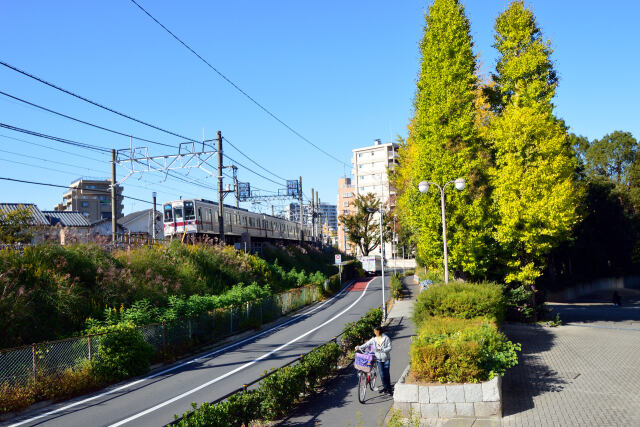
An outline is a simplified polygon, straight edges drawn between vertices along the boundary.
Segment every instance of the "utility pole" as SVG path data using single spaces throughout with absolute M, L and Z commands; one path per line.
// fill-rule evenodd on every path
M 236 199 L 236 208 L 239 208 L 239 190 L 237 174 L 237 166 L 233 165 L 231 166 L 232 170 L 234 183 L 234 187 Z
M 315 210 L 314 203 L 315 199 L 314 190 L 315 189 L 311 188 L 311 199 L 310 203 L 311 217 L 311 233 L 312 231 L 311 239 L 311 243 L 315 245 L 315 239 L 316 235 L 315 228 Z
M 223 202 L 224 198 L 223 177 L 223 161 L 222 140 L 222 136 L 221 131 L 217 131 L 217 136 L 218 172 L 218 212 L 219 234 L 219 243 L 224 245 L 225 241 L 224 230 Z
M 303 200 L 302 183 L 302 179 L 300 175 L 299 177 L 299 186 L 298 190 L 299 190 L 298 196 L 299 200 L 300 216 L 299 218 L 300 222 L 300 243 L 304 242 L 303 241 Z
M 115 149 L 111 149 L 111 199 L 112 221 L 112 241 L 115 245 L 116 241 L 117 225 L 116 192 L 116 154 Z
M 382 303 L 383 317 L 383 321 L 386 320 L 386 311 L 385 288 L 385 271 L 384 266 L 385 262 L 384 251 L 383 228 L 383 206 L 381 202 L 380 207 L 380 237 L 381 259 L 381 269 L 382 291 Z
M 315 204 L 316 210 L 318 213 L 313 215 L 320 217 L 320 203 L 319 194 L 316 190 L 316 202 Z M 322 234 L 320 230 L 317 230 L 316 233 L 316 237 L 317 237 Z M 316 223 L 318 227 L 318 229 L 320 229 L 321 225 L 320 226 L 320 221 L 316 221 Z M 316 238 L 316 242 L 320 241 L 318 240 L 320 239 Z
M 156 198 L 157 194 L 156 192 L 152 192 L 153 209 L 152 212 L 152 242 L 154 242 L 155 244 L 156 238 Z

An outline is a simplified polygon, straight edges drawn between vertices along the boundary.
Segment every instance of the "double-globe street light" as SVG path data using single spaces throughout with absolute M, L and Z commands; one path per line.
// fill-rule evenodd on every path
M 382 290 L 382 303 L 383 317 L 383 321 L 386 320 L 386 314 L 385 291 L 385 278 L 384 265 L 385 261 L 384 256 L 384 251 L 383 228 L 383 208 L 381 202 L 379 211 L 380 215 L 380 242 L 381 264 L 381 268 Z M 374 213 L 378 210 L 368 207 L 364 209 L 369 213 Z
M 448 255 L 447 244 L 446 229 L 445 206 L 445 190 L 448 184 L 454 184 L 456 189 L 460 191 L 464 190 L 466 185 L 464 178 L 458 178 L 458 179 L 450 181 L 441 186 L 436 183 L 425 181 L 421 181 L 418 186 L 420 193 L 427 193 L 429 189 L 430 185 L 434 185 L 440 190 L 441 196 L 442 229 L 443 231 L 444 259 L 444 271 L 445 283 L 448 283 Z

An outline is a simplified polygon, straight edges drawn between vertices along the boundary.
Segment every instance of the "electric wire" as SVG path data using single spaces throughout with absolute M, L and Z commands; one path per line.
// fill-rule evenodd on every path
M 10 69 L 55 89 L 62 92 L 100 108 L 120 116 L 165 133 L 193 142 L 200 142 L 184 136 L 136 118 L 130 115 L 121 112 L 75 93 L 69 90 L 63 88 L 27 72 L 5 62 L 0 59 L 0 65 Z
M 0 177 L 0 180 L 37 185 L 51 187 L 68 189 L 69 186 L 54 184 L 25 180 L 13 178 L 4 177 Z M 141 199 L 129 196 L 121 195 L 121 197 L 128 199 L 146 203 L 153 204 L 153 202 L 148 200 Z M 108 191 L 92 190 L 94 192 L 109 194 L 111 193 Z
M 89 126 L 115 134 L 150 143 L 152 144 L 175 148 L 175 146 L 168 144 L 135 136 L 130 134 L 128 134 L 115 130 L 98 125 L 61 113 L 40 105 L 31 102 L 7 93 L 3 91 L 0 91 L 0 94 L 39 109 Z
M 13 140 L 40 147 L 59 152 L 78 157 L 98 162 L 105 162 L 102 160 L 83 155 L 81 154 L 75 153 L 50 146 L 44 145 L 45 144 L 40 144 L 22 139 L 9 136 L 8 135 L 0 134 L 0 137 Z
M 286 181 L 286 179 L 281 177 L 273 172 L 267 169 L 255 161 L 243 152 L 232 143 L 225 137 L 223 137 L 223 141 L 224 140 L 232 147 L 242 155 L 254 164 L 262 169 L 267 172 L 279 179 Z
M 161 23 L 152 15 L 138 3 L 134 0 L 131 0 L 134 4 L 175 39 L 223 79 L 262 110 L 290 131 L 301 139 L 329 157 L 346 166 L 346 163 L 326 151 L 305 137 L 289 125 L 252 97 L 235 83 L 227 77 L 200 55 L 165 26 Z
M 28 134 L 34 136 L 55 141 L 74 146 L 97 151 L 106 152 L 110 152 L 111 150 L 101 147 L 85 143 L 75 141 L 64 138 L 57 137 L 17 127 L 3 123 L 0 123 L 0 127 L 17 132 Z

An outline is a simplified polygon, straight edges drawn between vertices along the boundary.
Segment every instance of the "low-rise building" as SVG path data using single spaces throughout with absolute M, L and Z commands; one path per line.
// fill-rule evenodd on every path
M 111 196 L 111 180 L 106 180 L 79 178 L 71 183 L 67 192 L 63 194 L 63 201 L 53 208 L 57 211 L 74 211 L 79 212 L 87 218 L 90 224 L 105 219 L 110 219 L 112 215 Z M 123 207 L 122 187 L 116 184 L 116 210 L 117 218 L 122 217 Z
M 353 202 L 355 198 L 355 188 L 351 183 L 351 179 L 344 177 L 338 180 L 337 214 L 338 217 L 342 215 L 348 215 L 354 212 L 354 207 Z M 339 250 L 346 253 L 351 254 L 355 254 L 355 248 L 353 244 L 348 241 L 345 228 L 338 219 L 337 228 L 337 241 Z
M 154 222 L 153 221 L 153 209 L 147 209 L 128 214 L 118 220 L 118 224 L 124 228 L 127 233 L 136 234 L 145 234 L 149 236 L 153 235 Z M 162 213 L 156 209 L 155 232 L 155 239 L 164 239 Z

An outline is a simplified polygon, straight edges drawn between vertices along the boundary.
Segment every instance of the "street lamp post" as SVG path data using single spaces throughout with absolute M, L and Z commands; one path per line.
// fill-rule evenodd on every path
M 424 181 L 421 181 L 418 186 L 420 192 L 427 193 L 430 185 L 434 185 L 440 190 L 441 196 L 441 207 L 442 221 L 443 235 L 444 257 L 444 271 L 445 283 L 448 283 L 448 255 L 446 231 L 445 202 L 445 190 L 448 184 L 454 184 L 456 189 L 459 191 L 463 191 L 466 185 L 464 178 L 458 178 L 458 179 L 450 181 L 441 186 L 436 183 Z
M 380 217 L 380 243 L 381 265 L 381 269 L 382 291 L 382 299 L 383 321 L 387 320 L 386 319 L 386 312 L 385 289 L 385 282 L 384 259 L 384 251 L 383 228 L 383 214 L 382 203 L 380 203 L 380 211 L 379 209 Z M 372 208 L 366 208 L 367 212 L 375 214 L 376 210 Z

